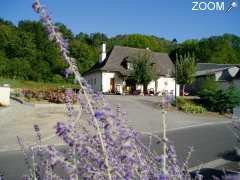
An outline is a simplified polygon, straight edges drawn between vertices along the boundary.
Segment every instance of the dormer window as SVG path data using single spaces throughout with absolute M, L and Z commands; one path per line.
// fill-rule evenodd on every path
M 133 70 L 133 63 L 129 62 L 127 62 L 127 70 Z
M 133 70 L 133 64 L 130 60 L 129 62 L 129 58 L 127 57 L 125 58 L 124 58 L 121 64 L 125 69 L 129 70 Z

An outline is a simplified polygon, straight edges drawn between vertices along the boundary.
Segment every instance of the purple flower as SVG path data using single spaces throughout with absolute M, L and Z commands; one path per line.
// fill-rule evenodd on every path
M 96 111 L 95 114 L 95 116 L 99 121 L 103 115 L 103 113 L 99 111 Z
M 36 2 L 32 5 L 32 7 L 36 13 L 39 13 L 40 9 L 40 5 Z
M 39 133 L 40 129 L 38 125 L 34 125 L 34 128 L 37 133 L 38 131 Z
M 66 80 L 68 78 L 71 73 L 72 75 L 72 70 L 70 68 L 66 68 L 68 69 L 65 69 L 64 73 Z

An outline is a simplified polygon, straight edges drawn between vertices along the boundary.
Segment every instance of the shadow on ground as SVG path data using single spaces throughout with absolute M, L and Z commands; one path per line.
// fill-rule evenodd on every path
M 237 153 L 236 150 L 229 150 L 231 151 L 227 151 L 223 153 L 219 154 L 219 158 L 220 157 L 226 160 L 236 162 L 240 162 L 240 157 Z
M 228 180 L 232 179 L 230 180 L 236 180 L 240 179 L 240 174 L 236 172 L 228 171 L 219 170 L 210 168 L 205 168 L 201 169 L 198 173 L 202 175 L 203 179 L 204 180 L 216 180 L 216 179 L 223 180 L 230 179 Z M 191 177 L 193 180 L 196 176 L 197 172 L 195 171 L 193 172 L 191 172 Z

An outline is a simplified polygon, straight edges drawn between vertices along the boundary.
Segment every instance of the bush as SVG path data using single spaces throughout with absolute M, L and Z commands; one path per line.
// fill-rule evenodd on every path
M 180 111 L 181 110 L 185 112 L 194 113 L 202 113 L 206 111 L 207 110 L 203 107 L 195 104 L 189 100 L 187 100 L 182 97 L 176 97 L 178 98 L 174 101 L 173 101 L 172 105 L 177 107 Z
M 199 94 L 199 95 L 201 99 L 200 101 L 204 107 L 211 111 L 218 112 L 222 114 L 228 112 L 232 112 L 233 108 L 239 105 L 240 105 L 240 93 L 239 89 L 233 88 L 235 87 L 231 87 L 226 90 L 216 89 L 218 90 L 203 89 Z
M 209 78 L 208 76 L 202 84 L 201 84 L 200 88 L 200 92 L 204 90 L 208 90 L 215 91 L 219 89 L 219 85 L 218 84 L 214 79 L 213 77 L 209 76 Z
M 185 112 L 194 113 L 194 114 L 197 113 L 202 113 L 206 111 L 207 110 L 203 107 L 198 105 L 196 105 L 192 103 L 186 103 L 181 106 L 181 110 Z

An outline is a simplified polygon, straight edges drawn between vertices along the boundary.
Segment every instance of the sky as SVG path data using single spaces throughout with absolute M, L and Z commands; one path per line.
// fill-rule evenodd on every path
M 76 34 L 80 32 L 88 33 L 101 32 L 106 34 L 110 37 L 120 34 L 129 34 L 136 33 L 148 35 L 153 35 L 171 40 L 175 38 L 180 42 L 189 39 L 198 39 L 215 35 L 221 35 L 225 33 L 230 33 L 240 36 L 240 27 L 239 23 L 240 17 L 240 0 L 238 0 L 239 6 L 228 13 L 224 13 L 224 11 L 209 10 L 201 11 L 193 11 L 193 1 L 204 2 L 208 3 L 209 1 L 214 2 L 225 3 L 225 11 L 227 8 L 230 0 L 147 0 L 42 0 L 41 3 L 47 6 L 55 22 L 62 22 Z M 0 17 L 12 21 L 15 25 L 21 20 L 38 20 L 38 15 L 34 13 L 31 7 L 33 0 L 0 0 Z M 200 6 L 204 9 L 204 3 Z M 214 7 L 212 3 L 210 7 Z

